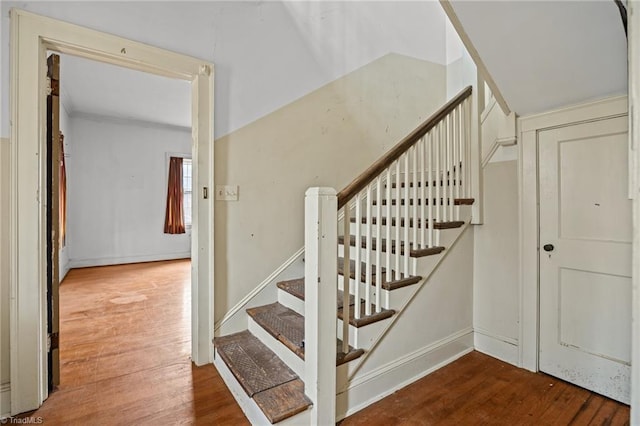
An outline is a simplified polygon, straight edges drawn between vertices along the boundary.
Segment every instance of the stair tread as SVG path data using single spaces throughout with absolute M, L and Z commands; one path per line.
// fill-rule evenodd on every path
M 299 379 L 295 379 L 259 393 L 254 396 L 254 400 L 272 424 L 279 422 L 295 415 L 308 409 L 312 404 L 311 400 L 304 394 L 304 383 Z
M 297 279 L 282 281 L 277 283 L 277 287 L 299 299 L 305 301 L 305 289 L 304 278 L 299 278 Z M 343 292 L 339 290 L 337 292 L 337 308 L 339 309 L 343 307 Z M 355 297 L 352 295 L 350 295 L 350 305 L 353 305 L 355 302 Z
M 454 198 L 454 205 L 472 205 L 474 202 L 474 198 Z M 425 206 L 430 204 L 435 205 L 441 205 L 445 204 L 446 198 L 440 198 L 439 200 L 434 197 L 431 203 L 429 199 L 424 199 Z M 394 198 L 391 203 L 392 207 L 397 204 L 397 200 Z M 414 200 L 412 197 L 409 201 L 409 205 L 412 206 L 414 205 Z M 387 199 L 382 199 L 382 205 L 385 206 L 387 205 Z M 417 205 L 421 205 L 423 202 L 422 198 L 417 200 Z M 404 199 L 402 197 L 400 205 L 403 206 L 406 204 Z M 377 200 L 373 200 L 371 205 L 377 205 Z
M 394 315 L 397 311 L 390 309 L 383 309 L 379 312 L 376 312 L 375 305 L 371 304 L 371 315 L 365 315 L 366 302 L 362 300 L 360 308 L 361 317 L 355 320 L 355 311 L 352 307 L 349 311 L 349 323 L 355 327 L 359 328 L 388 318 Z M 338 318 L 344 321 L 344 311 L 342 308 L 338 310 Z
M 444 221 L 436 222 L 432 222 L 434 229 L 449 229 L 462 227 L 466 223 L 463 221 Z M 413 227 L 415 223 L 420 229 L 421 225 L 421 220 L 417 219 L 415 222 L 413 218 L 409 218 L 409 227 Z M 386 226 L 388 222 L 387 217 L 381 217 L 381 225 Z M 395 217 L 391 219 L 391 226 L 396 226 L 397 220 Z M 405 226 L 405 219 L 401 217 L 400 222 L 400 226 L 403 227 Z M 362 216 L 361 221 L 362 225 L 367 223 L 367 218 Z M 375 226 L 377 223 L 377 218 L 373 216 L 371 222 Z M 356 217 L 351 217 L 350 219 L 351 223 L 356 223 Z M 426 223 L 425 228 L 430 228 L 432 224 Z
M 244 331 L 230 335 L 215 338 L 214 342 L 218 353 L 222 358 L 247 394 L 252 397 L 256 394 L 299 378 L 279 357 L 248 331 Z
M 397 279 L 387 281 L 385 276 L 386 272 L 384 266 L 382 269 L 382 288 L 386 290 L 391 290 L 413 284 L 417 283 L 422 280 L 422 276 L 406 276 L 408 277 L 401 276 Z M 344 276 L 344 258 L 340 257 L 338 259 L 338 274 Z M 361 264 L 361 274 L 360 281 L 364 283 L 366 280 L 366 265 L 363 261 Z M 355 262 L 352 258 L 350 261 L 350 278 L 355 280 Z M 371 285 L 376 285 L 376 269 L 374 266 L 372 273 Z M 443 247 L 433 248 L 445 250 Z
M 296 312 L 277 302 L 275 303 L 247 309 L 247 313 L 262 327 L 271 335 L 282 343 L 299 357 L 304 360 L 304 317 Z M 336 355 L 337 365 L 343 362 L 347 362 L 358 357 L 364 353 L 363 350 L 350 347 L 350 351 L 346 354 L 341 352 L 342 346 L 342 341 L 337 338 L 336 347 Z
M 410 250 L 410 257 L 420 257 L 438 254 L 445 250 L 445 248 L 441 246 L 428 247 L 417 249 L 413 248 L 413 243 L 409 244 Z M 377 245 L 377 237 L 371 237 L 371 249 L 376 251 Z M 362 236 L 360 245 L 362 249 L 367 249 L 367 237 Z M 381 238 L 382 243 L 381 252 L 387 252 L 387 242 L 385 238 Z M 396 254 L 396 240 L 391 240 L 391 250 L 392 254 Z M 350 246 L 356 247 L 356 237 L 353 235 L 350 236 Z M 338 244 L 344 244 L 344 236 L 338 236 Z M 404 255 L 404 242 L 400 246 L 400 253 Z

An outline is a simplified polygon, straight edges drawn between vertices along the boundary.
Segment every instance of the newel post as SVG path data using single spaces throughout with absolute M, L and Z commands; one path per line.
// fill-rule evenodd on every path
M 313 402 L 311 418 L 312 424 L 323 425 L 335 424 L 336 414 L 336 371 L 337 253 L 337 202 L 336 191 L 332 188 L 316 188 L 308 188 L 305 197 L 305 379 L 305 393 Z

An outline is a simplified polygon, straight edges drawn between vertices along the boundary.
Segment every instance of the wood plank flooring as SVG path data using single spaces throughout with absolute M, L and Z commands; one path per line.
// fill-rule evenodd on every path
M 61 286 L 61 384 L 40 409 L 28 415 L 42 418 L 45 425 L 155 425 L 160 424 L 245 425 L 249 423 L 213 366 L 195 367 L 190 360 L 190 261 L 170 261 L 72 270 Z M 474 351 L 466 356 L 342 421 L 341 426 L 410 425 L 629 425 L 629 407 L 546 375 L 527 372 Z
M 472 352 L 449 365 L 402 389 L 340 422 L 340 426 L 366 425 L 371 426 L 412 425 L 629 425 L 629 407 L 542 373 L 535 374 L 512 366 L 478 352 Z
M 61 384 L 38 411 L 30 413 L 30 417 L 42 417 L 44 424 L 58 425 L 171 425 L 175 424 L 230 425 L 244 425 L 249 423 L 213 366 L 194 367 L 190 359 L 190 260 L 180 260 L 71 270 L 60 287 L 61 313 L 60 336 Z

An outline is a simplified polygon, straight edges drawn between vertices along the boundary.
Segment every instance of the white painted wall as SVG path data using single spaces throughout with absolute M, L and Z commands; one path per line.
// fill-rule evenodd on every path
M 187 129 L 164 127 L 140 122 L 108 120 L 103 117 L 85 116 L 71 117 L 71 124 L 67 162 L 68 198 L 68 255 L 71 267 L 78 267 L 190 257 L 190 234 L 169 235 L 163 233 L 168 173 L 167 153 L 191 154 L 191 132 Z
M 388 55 L 338 80 L 231 134 L 217 140 L 215 144 L 216 184 L 239 185 L 239 202 L 216 202 L 215 228 L 216 320 L 220 318 L 265 278 L 303 245 L 304 194 L 307 188 L 314 186 L 328 186 L 340 190 L 445 102 L 445 66 L 398 55 Z
M 475 227 L 474 252 L 474 287 L 473 320 L 476 349 L 515 365 L 518 365 L 519 309 L 519 232 L 518 209 L 518 174 L 517 161 L 508 161 L 491 162 L 483 169 L 484 223 Z
M 445 16 L 438 2 L 244 2 L 232 1 L 182 2 L 112 2 L 108 1 L 84 2 L 1 2 L 1 52 L 0 86 L 8 88 L 9 52 L 9 27 L 8 10 L 13 6 L 211 61 L 216 65 L 216 106 L 215 129 L 216 137 L 223 136 L 261 117 L 387 53 L 395 52 L 441 64 L 445 64 L 444 33 Z M 8 136 L 8 90 L 2 90 L 0 136 Z
M 3 336 L 0 340 L 0 388 L 10 380 L 9 359 L 10 354 L 9 349 L 9 249 L 8 220 L 0 220 L 0 336 Z M 9 140 L 5 138 L 0 138 L 0 218 L 9 218 Z M 0 406 L 0 416 L 8 411 L 6 406 Z

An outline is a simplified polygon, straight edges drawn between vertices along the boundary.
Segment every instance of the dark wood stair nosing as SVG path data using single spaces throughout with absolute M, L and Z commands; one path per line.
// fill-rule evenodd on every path
M 418 249 L 411 248 L 414 244 L 410 244 L 410 257 L 416 258 L 439 254 L 446 249 L 442 246 L 437 246 Z M 371 237 L 371 250 L 377 250 L 377 237 Z M 360 247 L 363 249 L 367 249 L 367 244 L 366 237 L 362 236 Z M 383 237 L 381 251 L 387 253 L 387 243 L 385 238 Z M 392 240 L 391 245 L 391 253 L 396 255 L 396 240 Z M 350 247 L 356 247 L 355 235 L 350 235 Z M 338 243 L 344 246 L 344 236 L 338 236 Z M 404 244 L 400 244 L 400 254 L 404 256 Z
M 364 314 L 366 305 L 366 301 L 362 301 L 361 306 L 361 317 L 357 319 L 355 317 L 355 312 L 354 307 L 351 307 L 349 311 L 349 324 L 357 328 L 363 327 L 374 323 L 387 319 L 396 314 L 396 311 L 392 309 L 383 309 L 379 312 L 375 312 L 375 307 L 373 304 L 371 308 L 372 312 L 369 316 Z M 340 320 L 344 320 L 344 309 L 338 309 L 338 317 Z
M 448 229 L 458 228 L 462 227 L 466 223 L 463 221 L 445 221 L 437 222 L 433 221 L 433 229 L 439 230 Z M 420 218 L 416 222 L 413 218 L 409 218 L 409 227 L 413 227 L 415 222 L 416 224 L 418 228 L 422 228 Z M 381 225 L 386 226 L 388 222 L 387 217 L 381 217 Z M 391 221 L 391 226 L 395 227 L 398 220 L 394 217 Z M 377 225 L 377 218 L 372 216 L 371 225 Z M 405 218 L 401 218 L 400 223 L 400 227 L 405 227 Z M 351 223 L 356 223 L 357 219 L 353 216 L 349 218 Z M 362 224 L 367 224 L 367 218 L 362 216 L 361 221 Z M 427 223 L 425 227 L 427 229 L 431 228 L 431 225 Z

